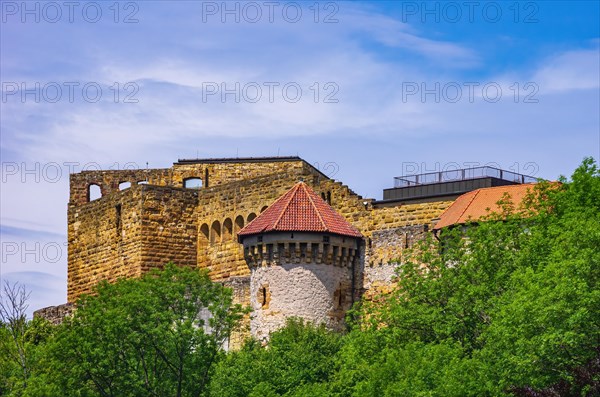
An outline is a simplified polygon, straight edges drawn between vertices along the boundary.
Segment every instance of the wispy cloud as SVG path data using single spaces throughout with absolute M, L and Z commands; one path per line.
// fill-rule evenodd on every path
M 544 90 L 548 92 L 563 92 L 575 90 L 581 90 L 600 89 L 600 49 L 597 40 L 591 49 L 581 49 L 566 51 L 545 59 L 540 67 L 533 75 L 533 80 L 539 83 Z

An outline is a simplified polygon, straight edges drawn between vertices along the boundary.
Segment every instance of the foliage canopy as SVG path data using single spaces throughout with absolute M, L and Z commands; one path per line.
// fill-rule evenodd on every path
M 210 281 L 206 273 L 171 265 L 138 279 L 99 284 L 95 295 L 83 297 L 73 318 L 56 328 L 40 320 L 28 321 L 22 316 L 2 320 L 0 327 L 0 395 L 15 396 L 259 396 L 345 396 L 600 396 L 600 172 L 594 160 L 587 158 L 568 180 L 561 177 L 561 183 L 540 182 L 519 208 L 507 197 L 501 202 L 502 211 L 476 223 L 444 230 L 439 236 L 424 240 L 400 263 L 394 292 L 369 302 L 361 302 L 347 318 L 351 328 L 344 336 L 296 319 L 272 335 L 267 346 L 250 339 L 241 350 L 225 354 L 221 346 L 242 317 L 243 309 L 232 303 L 231 291 Z

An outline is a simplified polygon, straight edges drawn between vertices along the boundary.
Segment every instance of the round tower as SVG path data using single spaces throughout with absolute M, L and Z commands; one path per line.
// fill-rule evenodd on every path
M 245 259 L 251 271 L 250 281 L 251 323 L 251 334 L 258 339 L 266 339 L 270 333 L 284 325 L 288 317 L 299 317 L 317 324 L 324 323 L 328 328 L 338 330 L 343 328 L 345 311 L 353 304 L 355 266 L 359 259 L 359 253 L 362 236 L 358 230 L 348 222 L 303 182 L 299 182 L 238 233 L 238 241 L 243 244 Z

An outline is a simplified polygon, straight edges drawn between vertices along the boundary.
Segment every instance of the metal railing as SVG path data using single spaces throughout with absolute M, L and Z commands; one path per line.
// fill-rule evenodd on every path
M 530 183 L 538 181 L 535 177 L 487 166 L 478 167 L 443 171 L 396 177 L 394 179 L 394 187 L 405 187 L 431 184 L 484 178 L 491 177 L 518 183 Z

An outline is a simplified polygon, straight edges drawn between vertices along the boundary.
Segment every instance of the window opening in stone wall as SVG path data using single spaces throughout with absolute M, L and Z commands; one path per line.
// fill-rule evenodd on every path
M 262 207 L 260 211 L 261 213 L 265 211 L 265 210 L 269 207 L 265 206 L 263 207 Z
M 88 202 L 96 200 L 102 197 L 102 194 L 100 186 L 95 184 L 89 184 L 88 189 L 87 196 Z
M 184 179 L 184 188 L 193 189 L 200 189 L 202 186 L 202 179 L 201 179 L 197 177 L 191 177 L 193 178 L 188 178 Z
M 131 187 L 131 182 L 127 181 L 123 182 L 120 182 L 119 185 L 119 190 L 123 190 L 127 189 Z
M 268 285 L 263 285 L 259 290 L 257 296 L 257 300 L 262 309 L 268 309 L 268 308 L 270 301 L 270 294 L 268 289 Z
M 329 205 L 331 205 L 331 193 L 329 190 L 327 193 L 327 198 L 326 200 Z
M 326 200 L 326 194 L 323 192 L 321 192 L 321 197 L 325 202 Z
M 267 249 L 267 257 L 268 261 L 272 261 L 273 259 L 273 244 L 268 244 L 266 245 Z
M 119 238 L 122 236 L 122 212 L 122 208 L 121 204 L 117 204 L 115 207 L 116 217 L 116 233 Z
M 405 237 L 404 240 L 404 247 L 405 249 L 409 248 L 410 243 L 409 240 L 410 238 L 408 232 L 406 232 L 404 236 Z
M 250 222 L 256 218 L 256 214 L 254 213 L 250 213 L 247 218 L 247 222 L 249 223 Z
M 328 236 L 323 236 L 323 242 L 325 243 L 329 243 L 330 241 L 330 237 Z
M 205 173 L 204 186 L 207 187 L 209 186 L 209 173 L 208 169 L 209 168 L 205 169 Z

